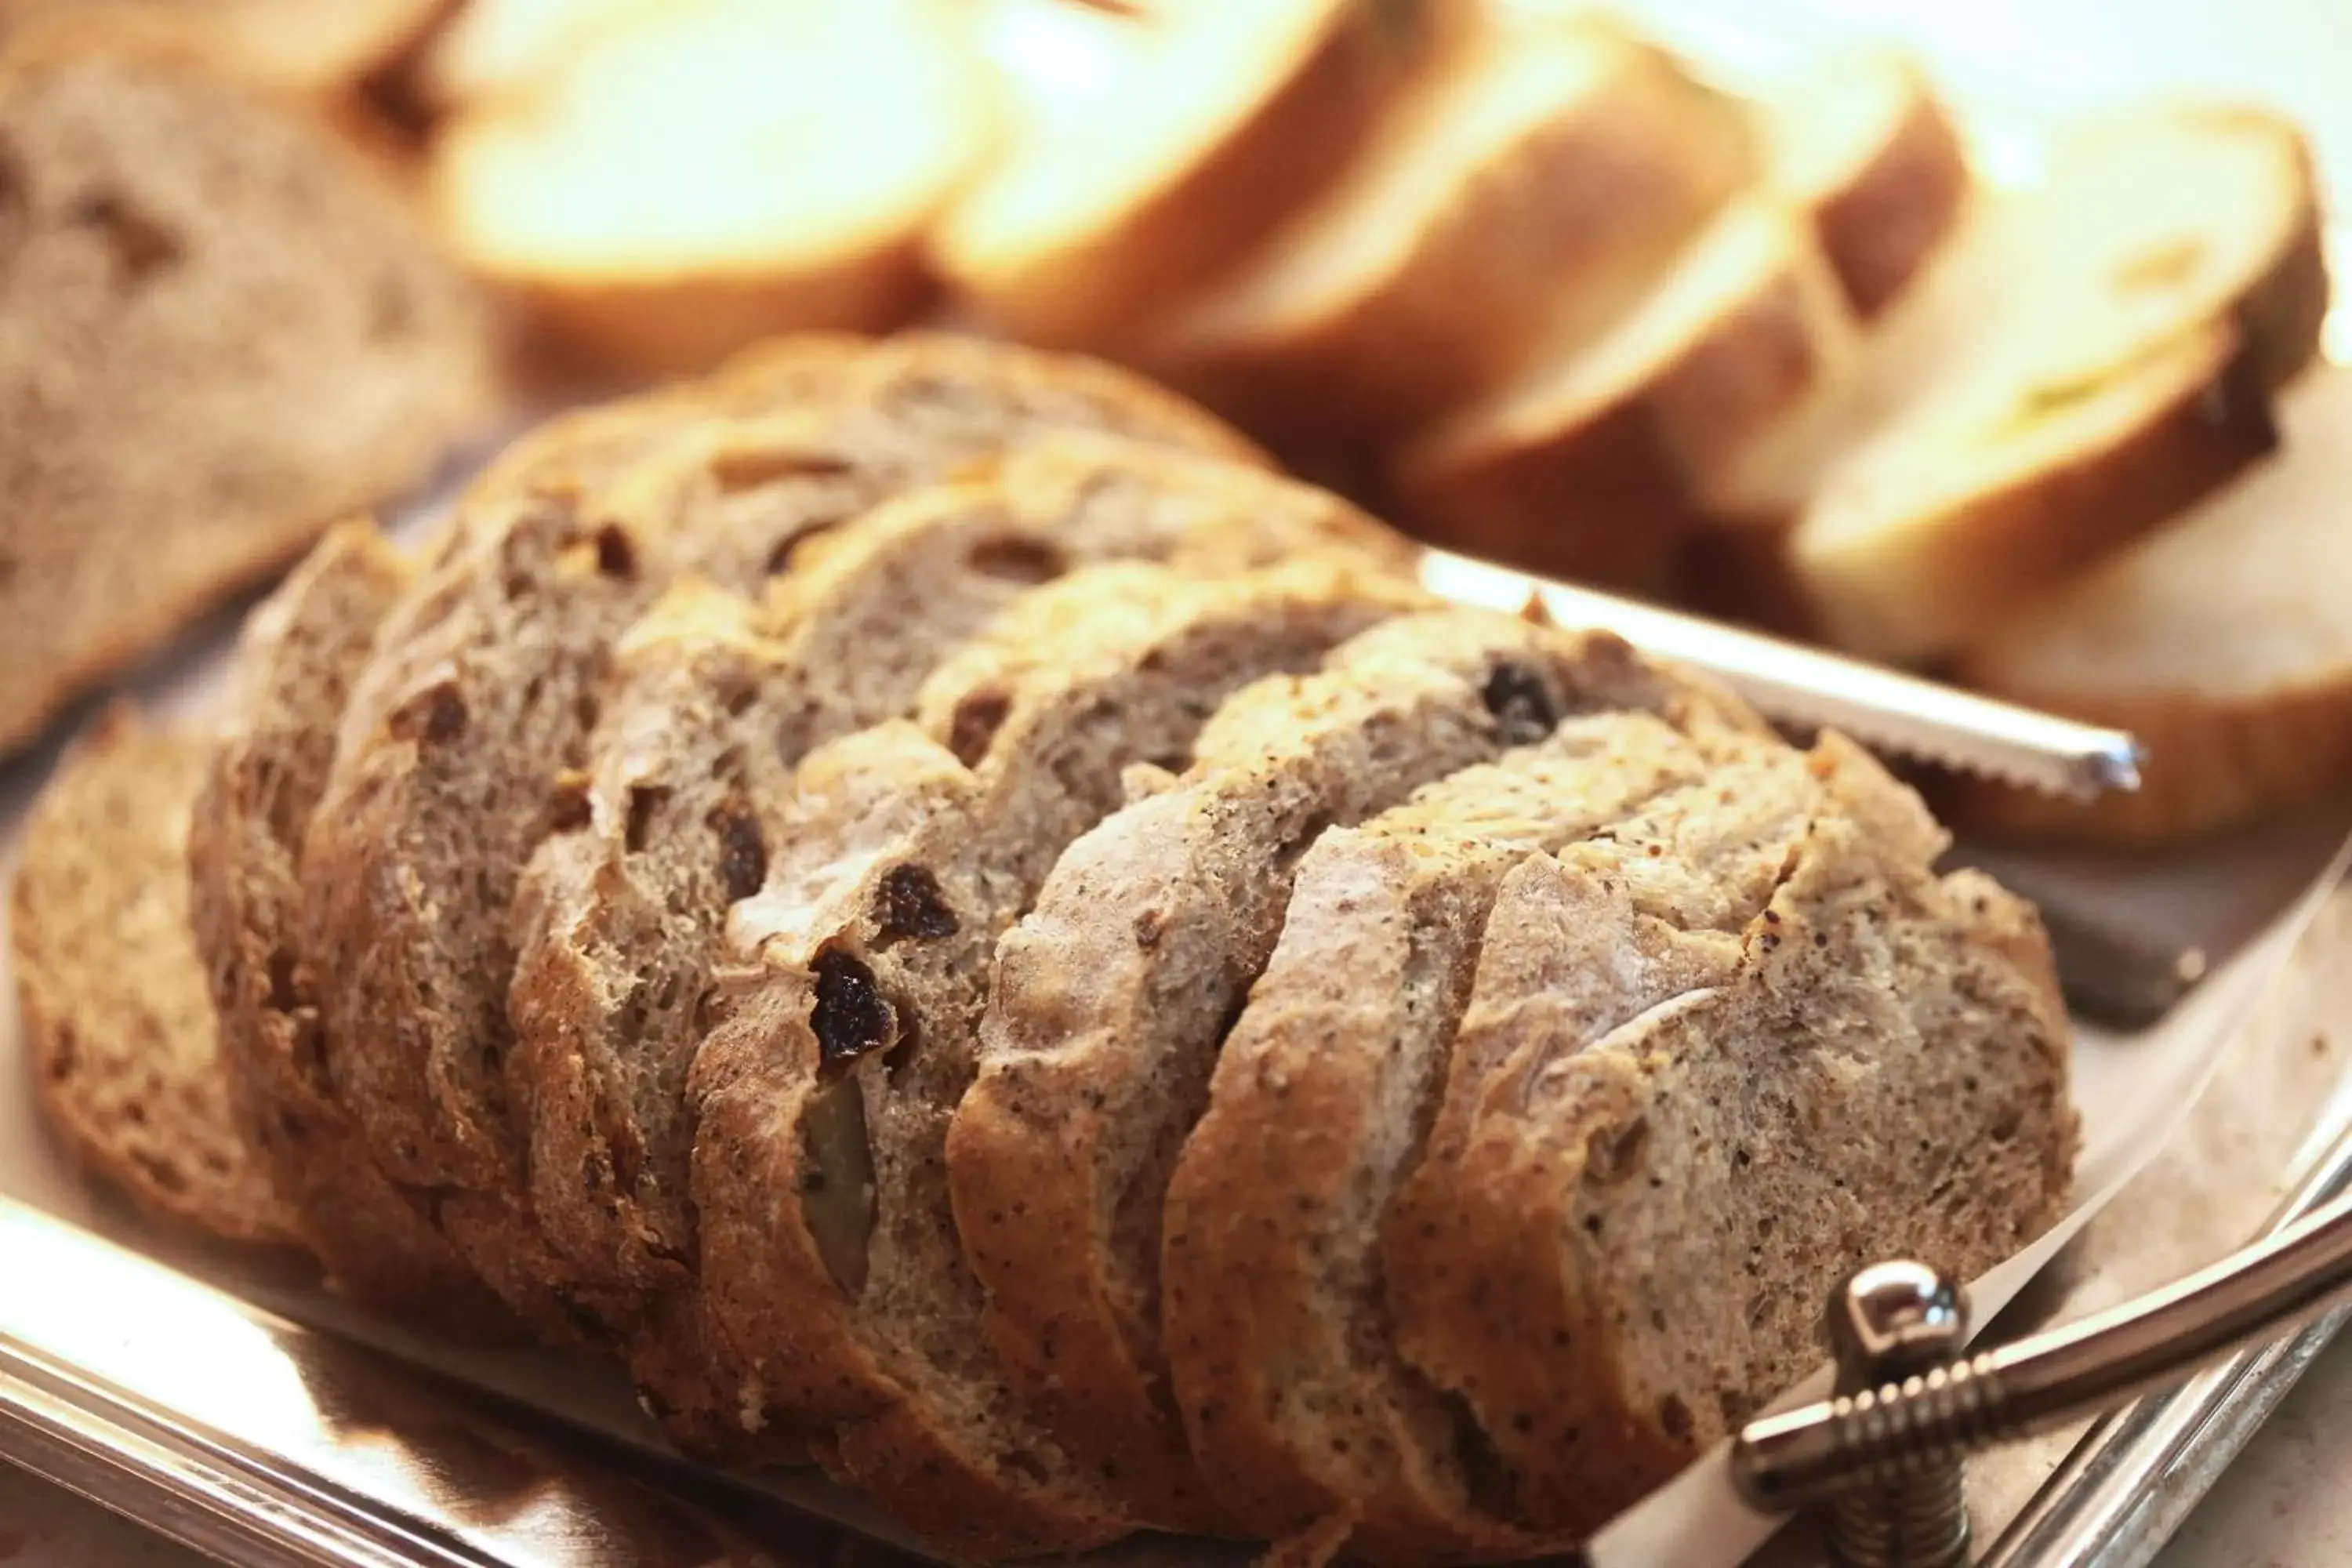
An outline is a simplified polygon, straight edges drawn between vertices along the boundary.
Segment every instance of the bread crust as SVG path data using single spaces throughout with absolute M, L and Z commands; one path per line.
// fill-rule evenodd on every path
M 358 1129 L 325 1079 L 317 977 L 300 965 L 299 846 L 331 761 L 334 721 L 383 614 L 408 580 L 410 563 L 363 521 L 335 529 L 248 622 L 237 656 L 237 687 L 218 726 L 190 829 L 192 923 L 219 1016 L 221 1068 L 239 1124 L 333 1287 L 361 1305 L 477 1336 L 511 1330 L 511 1321 L 425 1219 L 357 1147 Z
M 1114 346 L 1234 260 L 1331 180 L 1397 94 L 1417 59 L 1453 26 L 1444 0 L 1310 0 L 1327 12 L 1290 72 L 1170 181 L 1137 197 L 1098 230 L 1053 252 L 1003 258 L 971 255 L 951 213 L 933 237 L 929 258 L 945 279 L 1024 341 L 1056 346 Z
M 44 1118 L 78 1163 L 98 1173 L 152 1217 L 240 1243 L 292 1244 L 295 1227 L 259 1157 L 240 1133 L 220 1071 L 215 1016 L 188 922 L 187 826 L 206 759 L 204 740 L 192 731 L 151 728 L 127 701 L 116 701 L 74 741 L 28 815 L 10 897 L 10 955 L 32 1087 Z M 136 953 L 140 983 L 123 984 L 121 943 Z
M 1868 321 L 1892 304 L 1957 227 L 1966 208 L 1973 181 L 1958 131 L 1942 101 L 1911 61 L 1896 61 L 1890 68 L 1901 72 L 1908 87 L 1903 112 L 1876 153 L 1854 167 L 1852 178 L 1834 189 L 1811 194 L 1809 208 L 1815 234 L 1858 316 Z

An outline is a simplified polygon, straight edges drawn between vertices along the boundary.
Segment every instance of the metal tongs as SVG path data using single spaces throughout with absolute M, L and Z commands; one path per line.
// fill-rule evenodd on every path
M 2352 1309 L 2352 1131 L 2341 1136 L 2278 1208 L 2261 1238 L 2223 1260 L 2119 1307 L 1986 1351 L 1966 1354 L 1967 1314 L 1963 1293 L 1937 1271 L 1916 1262 L 1879 1263 L 1853 1275 L 1831 1300 L 1827 1323 L 1839 1370 L 1832 1397 L 1748 1425 L 1730 1455 L 1734 1483 L 1749 1503 L 1769 1512 L 1828 1504 L 1827 1547 L 1840 1568 L 1958 1568 L 1969 1542 L 1961 1464 L 1968 1455 L 2101 1415 L 1978 1564 L 1979 1568 L 2037 1568 L 2058 1563 L 2115 1568 L 2148 1560 Z

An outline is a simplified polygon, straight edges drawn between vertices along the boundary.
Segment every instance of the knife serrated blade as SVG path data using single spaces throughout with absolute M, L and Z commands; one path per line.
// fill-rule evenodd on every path
M 2139 785 L 2140 748 L 2129 733 L 2063 719 L 1823 650 L 1433 549 L 1423 551 L 1419 577 L 1431 592 L 1457 602 L 1517 611 L 1534 598 L 1561 626 L 1610 630 L 1643 650 L 1713 676 L 1775 721 L 1794 725 L 1833 728 L 1877 750 L 1950 767 L 2054 795 L 2083 799 L 2113 790 L 2134 790 Z

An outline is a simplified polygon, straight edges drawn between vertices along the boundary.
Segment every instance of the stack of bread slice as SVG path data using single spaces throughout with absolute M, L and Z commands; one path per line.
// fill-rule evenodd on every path
M 788 340 L 699 383 L 559 419 L 488 468 L 419 556 L 338 531 L 255 619 L 216 734 L 145 742 L 118 719 L 78 753 L 33 816 L 13 924 L 13 956 L 57 1128 L 75 1150 L 170 1213 L 228 1236 L 298 1236 L 345 1292 L 387 1313 L 615 1354 L 677 1442 L 731 1464 L 813 1460 L 960 1561 L 1080 1549 L 1147 1527 L 1318 1545 L 1386 1563 L 1554 1552 L 1686 1460 L 1813 1359 L 1809 1303 L 1864 1258 L 1923 1249 L 1974 1272 L 2061 1212 L 2074 1149 L 2061 1003 L 2033 916 L 1990 882 L 1931 870 L 1943 840 L 1909 792 L 1835 737 L 1794 749 L 1732 698 L 1599 635 L 1433 600 L 1404 542 L 1336 497 L 1280 476 L 1227 426 L 1124 372 L 1026 350 L 925 336 Z M 151 1005 L 127 1008 L 103 940 L 139 921 Z M 1817 1125 L 1884 1129 L 1904 1154 L 1808 1138 Z M 1693 1286 L 1746 1268 L 1749 1292 Z

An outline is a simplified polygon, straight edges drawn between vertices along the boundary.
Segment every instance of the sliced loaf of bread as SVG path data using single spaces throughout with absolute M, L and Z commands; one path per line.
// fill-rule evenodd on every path
M 2292 390 L 2284 405 L 2284 456 L 2051 595 L 1986 628 L 1957 661 L 1957 674 L 1972 686 L 2037 707 L 2128 729 L 2147 749 L 2142 788 L 2092 804 L 2044 801 L 1988 784 L 1955 784 L 1947 799 L 1969 825 L 2003 832 L 2129 841 L 2168 838 L 2248 821 L 2340 787 L 2352 774 L 2352 585 L 2343 539 L 2346 485 L 2352 461 L 2352 374 L 2331 370 Z
M 1471 5 L 1478 22 L 1432 60 L 1335 187 L 1274 234 L 1246 268 L 1153 328 L 1137 350 L 1140 362 L 1278 444 L 1317 443 L 1408 426 L 1505 376 L 1552 335 L 1591 337 L 1753 170 L 1748 120 L 1732 101 L 1698 85 L 1663 52 L 1605 23 L 1527 16 Z
M 560 1273 L 530 1216 L 525 1148 L 506 1068 L 513 1037 L 506 1004 L 516 952 L 508 908 L 527 859 L 580 795 L 557 788 L 560 774 L 583 766 L 606 690 L 612 647 L 670 578 L 686 572 L 746 589 L 785 568 L 799 543 L 889 494 L 1065 425 L 1091 425 L 1177 444 L 1249 449 L 1199 411 L 1121 373 L 1014 349 L 919 335 L 855 353 L 828 338 L 808 355 L 776 350 L 729 379 L 773 411 L 698 424 L 684 443 L 599 484 L 577 472 L 498 488 L 462 514 L 442 550 L 392 613 L 346 714 L 333 773 L 303 857 L 314 964 L 340 978 L 325 1001 L 331 1072 L 385 1171 L 402 1184 L 436 1189 L 438 1220 L 476 1269 L 544 1332 L 595 1336 L 604 1313 L 551 1283 Z
M 991 141 L 982 84 L 951 0 L 674 0 L 578 20 L 571 42 L 509 91 L 477 99 L 436 134 L 428 172 L 433 205 L 457 253 L 479 274 L 514 288 L 565 341 L 626 372 L 699 370 L 766 333 L 811 328 L 883 329 L 908 320 L 926 298 L 920 237 Z
M 309 114 L 234 79 L 193 50 L 109 26 L 29 26 L 0 47 L 0 227 L 8 258 L 0 276 L 0 752 L 28 740 L 73 697 L 132 662 L 238 587 L 286 563 L 336 519 L 416 487 L 496 406 L 491 322 L 473 288 L 442 258 L 383 174 Z
M 1356 630 L 1425 600 L 1394 576 L 1313 559 L 1207 579 L 1138 563 L 1086 568 L 1031 594 L 925 682 L 917 721 L 885 724 L 821 748 L 801 768 L 793 823 L 772 854 L 767 889 L 731 913 L 732 937 L 756 961 L 720 1003 L 721 1020 L 698 1050 L 688 1088 L 698 1113 L 693 1192 L 701 1224 L 701 1279 L 753 1394 L 838 1423 L 827 1467 L 945 1552 L 977 1557 L 1023 1555 L 1100 1542 L 1133 1527 L 1087 1469 L 1039 1426 L 992 1363 L 980 1334 L 981 1293 L 960 1249 L 944 1164 L 949 1120 L 972 1079 L 992 952 L 1067 843 L 1119 804 L 1123 780 L 1136 763 L 1181 768 L 1201 726 L 1228 693 L 1265 673 L 1305 669 Z
M 207 756 L 204 737 L 193 731 L 152 727 L 125 702 L 107 708 L 70 748 L 28 815 L 10 895 L 8 936 L 29 1077 L 47 1120 L 76 1161 L 122 1190 L 139 1207 L 160 1218 L 239 1242 L 291 1242 L 295 1220 L 231 1109 L 214 1007 L 189 923 L 188 826 Z
M 1413 530 L 1462 550 L 1552 574 L 1653 592 L 1671 587 L 1689 531 L 1754 447 L 1832 396 L 1861 353 L 1858 303 L 1880 309 L 1895 296 L 1955 223 L 1969 189 L 1968 171 L 1939 101 L 1913 67 L 1898 58 L 1867 54 L 1828 65 L 1759 110 L 1760 174 L 1604 333 L 1576 333 L 1401 448 L 1391 463 L 1391 487 Z
M 625 639 L 577 792 L 521 879 L 512 916 L 520 953 L 508 1003 L 530 1127 L 532 1210 L 566 1279 L 644 1305 L 692 1281 L 697 1244 L 687 1176 L 695 1131 L 681 1090 L 706 1026 L 729 905 L 758 890 L 790 802 L 792 769 L 816 744 L 908 710 L 931 668 L 1033 587 L 1085 563 L 1129 557 L 1195 569 L 1241 569 L 1298 554 L 1345 552 L 1403 567 L 1402 542 L 1334 497 L 1255 468 L 1074 430 L 1046 437 L 969 477 L 887 502 L 807 543 L 760 604 L 691 582 L 676 585 Z M 672 1427 L 735 1417 L 738 1400 L 693 1386 L 660 1388 L 641 1370 L 642 1390 Z M 675 1317 L 611 1323 L 631 1350 L 677 1368 Z
M 1673 709 L 1705 701 L 1605 637 L 1577 637 L 1492 613 L 1449 610 L 1388 622 L 1343 646 L 1316 673 L 1265 681 L 1232 699 L 1202 732 L 1185 774 L 1100 823 L 1064 852 L 1029 911 L 999 945 L 977 1079 L 957 1111 L 948 1145 L 950 1178 L 967 1258 L 988 1294 L 990 1342 L 1062 1438 L 1138 1516 L 1167 1528 L 1233 1528 L 1201 1497 L 1159 1354 L 1160 1207 L 1179 1146 L 1204 1103 L 1222 1035 L 1281 932 L 1292 871 L 1324 832 L 1383 810 L 1420 785 L 1549 732 L 1561 714 L 1593 707 Z
M 1068 21 L 1024 27 L 1022 11 L 1110 11 L 1078 36 L 1083 60 L 1120 62 L 1073 106 L 1023 114 L 1006 156 L 943 216 L 930 240 L 932 264 L 956 290 L 1023 341 L 1087 347 L 1117 342 L 1234 263 L 1338 174 L 1438 38 L 1453 29 L 1459 0 L 1265 0 L 1247 5 L 1092 6 L 1084 0 L 1014 0 L 986 26 L 1015 100 L 1049 100 L 1072 37 Z
M 1710 781 L 1716 797 L 1675 834 L 1633 826 L 1517 868 L 1496 897 L 1427 1152 L 1390 1208 L 1381 1277 L 1403 1361 L 1468 1414 L 1463 1441 L 1497 1509 L 1528 1529 L 1586 1533 L 1689 1461 L 1819 1361 L 1819 1304 L 1843 1274 L 1873 1258 L 1923 1255 L 1965 1279 L 2012 1253 L 2066 1207 L 2077 1129 L 2067 1096 L 2067 1027 L 2046 941 L 2029 907 L 1972 872 L 1938 879 L 1929 867 L 1946 842 L 1916 799 L 1850 743 L 1827 735 L 1803 764 L 1819 795 L 1780 856 L 1758 853 L 1738 782 Z
M 466 1331 L 495 1330 L 504 1314 L 426 1220 L 364 1154 L 354 1123 L 327 1083 L 318 977 L 302 960 L 299 850 L 331 763 L 337 722 L 383 616 L 409 579 L 412 564 L 364 522 L 332 531 L 247 623 L 237 652 L 236 685 L 218 724 L 188 839 L 194 932 L 219 1017 L 221 1069 L 241 1126 L 333 1288 L 362 1305 Z

